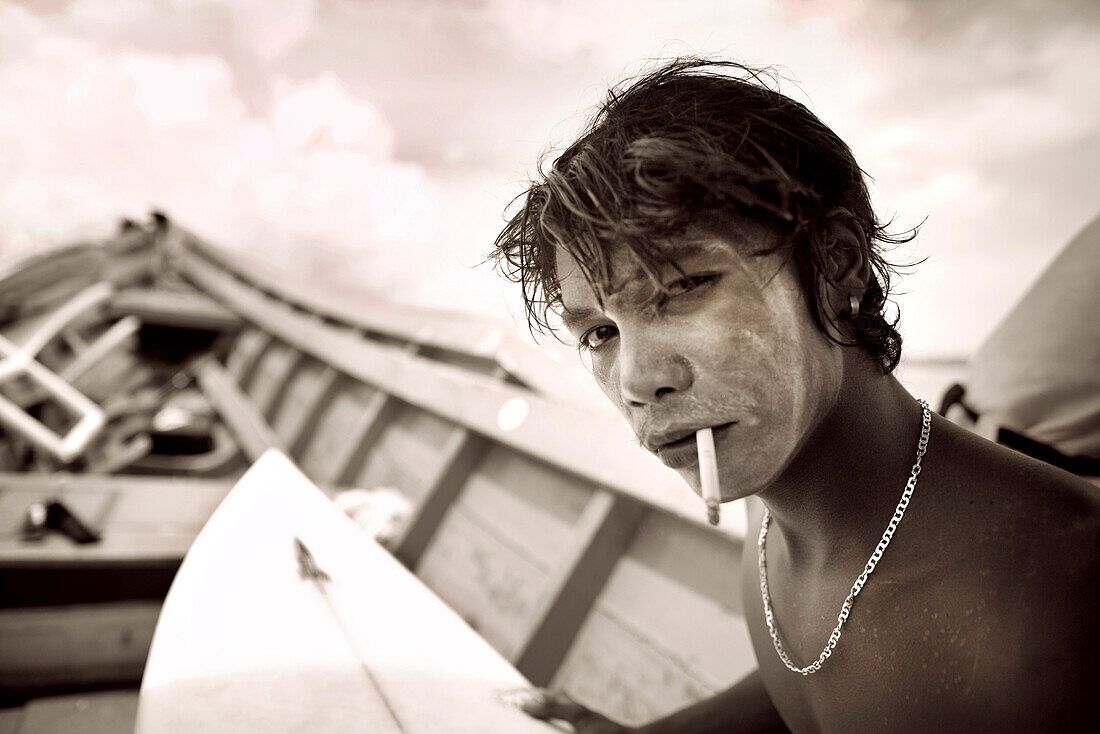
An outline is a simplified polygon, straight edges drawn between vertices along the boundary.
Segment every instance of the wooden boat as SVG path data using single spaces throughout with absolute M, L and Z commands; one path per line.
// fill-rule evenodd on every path
M 287 455 L 304 475 L 338 501 L 351 488 L 389 488 L 409 502 L 386 543 L 397 559 L 531 684 L 561 687 L 579 700 L 627 723 L 639 723 L 717 691 L 755 667 L 734 575 L 744 538 L 743 515 L 727 511 L 718 529 L 705 524 L 702 504 L 671 471 L 637 446 L 627 427 L 552 362 L 493 322 L 395 305 L 345 286 L 304 284 L 292 274 L 214 247 L 158 216 L 148 225 L 129 225 L 112 241 L 63 248 L 0 269 L 0 500 L 5 526 L 0 549 L 0 687 L 9 705 L 54 691 L 138 686 L 161 605 L 180 562 L 204 523 L 249 465 L 273 448 Z

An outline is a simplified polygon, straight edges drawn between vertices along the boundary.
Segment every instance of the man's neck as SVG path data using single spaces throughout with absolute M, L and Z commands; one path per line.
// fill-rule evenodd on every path
M 894 377 L 874 373 L 865 363 L 850 370 L 836 405 L 808 439 L 794 461 L 772 486 L 759 494 L 772 516 L 769 544 L 781 542 L 792 565 L 809 570 L 851 556 L 866 558 L 875 547 L 900 500 L 914 462 L 921 429 L 921 407 Z

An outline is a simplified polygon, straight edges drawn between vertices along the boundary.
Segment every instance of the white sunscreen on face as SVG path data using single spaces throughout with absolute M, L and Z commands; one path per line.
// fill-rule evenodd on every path
M 705 428 L 697 431 L 696 437 L 702 496 L 706 504 L 708 520 L 712 525 L 717 526 L 719 522 L 719 509 L 721 498 L 713 433 L 711 428 Z

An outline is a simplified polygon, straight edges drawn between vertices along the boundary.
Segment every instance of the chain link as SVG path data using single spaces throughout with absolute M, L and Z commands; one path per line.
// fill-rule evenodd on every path
M 853 585 L 838 615 L 838 622 L 817 660 L 804 667 L 798 667 L 791 660 L 780 640 L 775 623 L 771 600 L 768 588 L 766 560 L 766 540 L 771 516 L 765 506 L 758 541 L 758 556 L 760 583 L 765 617 L 769 633 L 778 656 L 787 668 L 793 672 L 809 675 L 818 671 L 833 652 L 842 634 L 842 628 L 848 617 L 854 601 L 877 565 L 902 519 L 916 485 L 921 469 L 921 462 L 928 445 L 931 423 L 931 410 L 926 400 L 919 400 L 923 410 L 922 421 L 922 430 L 917 450 L 916 459 L 900 501 L 882 537 L 863 570 Z

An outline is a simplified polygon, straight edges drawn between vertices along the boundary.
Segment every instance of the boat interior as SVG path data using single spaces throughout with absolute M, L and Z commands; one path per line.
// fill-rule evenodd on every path
M 560 687 L 624 722 L 642 722 L 724 688 L 754 667 L 737 584 L 730 582 L 743 547 L 744 517 L 730 512 L 717 529 L 706 524 L 702 504 L 673 473 L 637 446 L 627 428 L 537 351 L 490 322 L 387 303 L 351 288 L 306 286 L 291 274 L 210 245 L 158 214 L 147 223 L 128 222 L 107 242 L 71 245 L 0 267 L 0 697 L 0 724 L 30 732 L 32 722 L 83 716 L 91 705 L 108 721 L 130 718 L 161 606 L 187 550 L 234 483 L 266 451 L 277 448 L 330 497 L 366 523 L 389 551 L 534 685 Z

